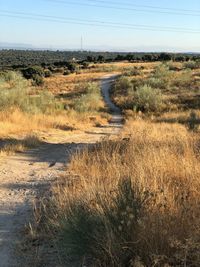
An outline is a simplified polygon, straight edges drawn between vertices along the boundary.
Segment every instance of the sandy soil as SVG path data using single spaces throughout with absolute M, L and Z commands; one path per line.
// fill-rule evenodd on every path
M 109 91 L 111 84 L 116 77 L 107 75 L 102 80 L 102 93 L 106 103 L 110 108 L 112 115 L 112 121 L 108 126 L 101 128 L 94 128 L 82 133 L 75 134 L 70 136 L 64 136 L 55 142 L 46 142 L 41 147 L 22 153 L 10 157 L 4 158 L 0 165 L 0 267 L 24 267 L 29 266 L 22 262 L 21 261 L 21 257 L 16 253 L 16 249 L 20 244 L 22 236 L 22 230 L 25 224 L 29 223 L 33 200 L 49 189 L 50 186 L 58 176 L 66 171 L 66 166 L 70 159 L 70 155 L 76 150 L 97 142 L 103 138 L 112 136 L 118 134 L 122 126 L 122 117 L 118 108 L 114 106 L 109 97 Z

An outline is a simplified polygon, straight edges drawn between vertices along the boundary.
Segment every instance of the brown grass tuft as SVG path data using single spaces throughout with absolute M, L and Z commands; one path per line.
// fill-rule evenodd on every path
M 25 138 L 21 140 L 12 139 L 5 141 L 5 144 L 3 144 L 1 149 L 0 150 L 0 155 L 3 156 L 13 155 L 16 153 L 23 152 L 28 149 L 30 148 L 34 148 L 38 147 L 41 143 L 40 139 L 36 136 L 36 135 L 33 134 L 25 136 Z

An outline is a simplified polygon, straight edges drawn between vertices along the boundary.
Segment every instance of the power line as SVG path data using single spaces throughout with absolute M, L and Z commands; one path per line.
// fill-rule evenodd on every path
M 183 9 L 164 7 L 159 6 L 145 5 L 139 5 L 128 2 L 123 2 L 123 4 L 122 4 L 118 2 L 111 1 L 97 0 L 85 0 L 87 1 L 93 3 L 91 2 L 98 3 L 109 4 L 113 5 L 128 6 L 140 7 L 144 8 L 157 9 L 173 11 L 180 12 L 185 12 L 200 13 L 200 10 Z
M 85 25 L 94 26 L 107 27 L 118 28 L 147 30 L 160 31 L 178 32 L 185 33 L 200 33 L 199 29 L 184 28 L 172 27 L 166 27 L 145 25 L 137 24 L 133 24 L 114 22 L 107 21 L 91 20 L 72 18 L 53 16 L 41 14 L 32 13 L 18 12 L 13 12 L 5 10 L 0 10 L 0 12 L 2 16 L 22 18 L 23 19 L 32 19 L 46 21 L 58 22 L 63 23 L 67 23 Z
M 61 0 L 42 0 L 45 1 L 55 3 L 63 4 L 68 5 L 83 6 L 101 8 L 121 10 L 136 11 L 134 12 L 151 13 L 162 14 L 171 15 L 186 16 L 190 16 L 199 17 L 200 15 L 200 13 L 194 14 L 172 11 L 167 11 L 145 9 L 131 8 L 132 7 L 120 6 L 108 5 L 87 3 L 73 2 L 68 2 Z

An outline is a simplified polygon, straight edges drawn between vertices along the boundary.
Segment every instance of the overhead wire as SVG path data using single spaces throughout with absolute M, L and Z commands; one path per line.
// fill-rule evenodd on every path
M 92 3 L 100 3 L 107 4 L 127 6 L 142 7 L 144 8 L 155 9 L 167 10 L 172 11 L 183 12 L 200 13 L 200 10 L 183 9 L 177 8 L 163 7 L 159 6 L 145 5 L 140 5 L 128 2 L 123 2 L 123 4 L 115 1 L 116 2 L 112 1 L 98 0 L 85 0 Z
M 187 13 L 175 11 L 160 10 L 142 9 L 142 5 L 141 8 L 137 8 L 129 7 L 124 5 L 120 6 L 112 5 L 108 2 L 108 6 L 105 2 L 105 4 L 102 3 L 96 4 L 96 1 L 94 5 L 91 1 L 91 3 L 84 3 L 73 1 L 74 2 L 69 1 L 57 0 L 42 0 L 48 2 L 63 4 L 66 5 L 70 5 L 90 7 L 101 8 L 116 10 L 123 10 L 139 12 L 146 13 L 166 14 L 169 15 L 188 16 L 200 17 L 200 13 Z M 139 5 L 137 6 L 139 7 Z
M 200 30 L 198 29 L 185 28 L 157 26 L 150 25 L 132 24 L 125 23 L 106 21 L 92 20 L 76 18 L 62 17 L 40 14 L 25 12 L 19 12 L 15 11 L 15 12 L 4 10 L 0 10 L 0 16 L 9 17 L 14 17 L 24 19 L 31 19 L 35 20 L 48 21 L 60 23 L 76 24 L 81 25 L 85 25 L 103 27 L 107 27 L 127 29 L 131 29 L 151 31 L 175 32 L 200 34 Z

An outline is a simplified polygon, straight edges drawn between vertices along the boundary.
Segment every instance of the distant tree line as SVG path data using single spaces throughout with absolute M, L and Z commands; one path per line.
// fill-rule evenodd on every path
M 22 68 L 26 68 L 30 66 L 41 65 L 43 68 L 52 66 L 61 67 L 68 67 L 70 70 L 69 62 L 78 62 L 87 66 L 87 62 L 107 62 L 122 61 L 126 60 L 132 62 L 138 62 L 143 61 L 147 62 L 156 61 L 166 61 L 170 60 L 177 61 L 184 61 L 195 60 L 200 59 L 200 54 L 168 53 L 126 53 L 108 52 L 72 51 L 46 51 L 24 50 L 0 50 L 0 69 L 9 68 L 15 69 Z M 72 70 L 74 65 L 71 65 Z

